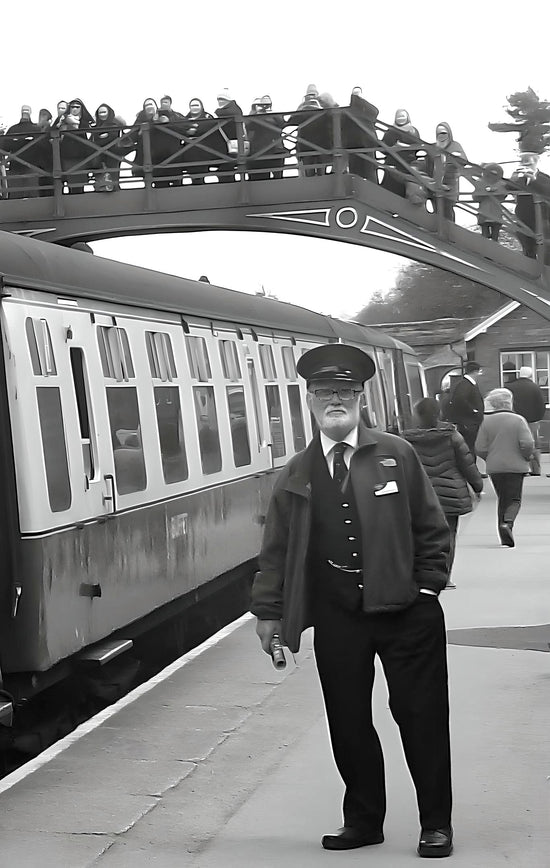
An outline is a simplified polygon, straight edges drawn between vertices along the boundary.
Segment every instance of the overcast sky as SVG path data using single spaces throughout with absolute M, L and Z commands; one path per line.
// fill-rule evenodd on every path
M 198 95 L 213 114 L 218 91 L 227 87 L 246 113 L 257 94 L 270 93 L 275 111 L 296 109 L 309 82 L 332 94 L 339 104 L 347 105 L 352 87 L 361 84 L 364 96 L 379 107 L 381 121 L 392 122 L 396 108 L 407 108 L 423 139 L 434 141 L 436 123 L 447 119 L 471 161 L 515 161 L 515 135 L 489 132 L 487 122 L 505 120 L 506 95 L 531 85 L 543 99 L 550 98 L 547 38 L 550 16 L 548 0 L 533 0 L 521 8 L 513 3 L 505 15 L 485 0 L 450 3 L 425 0 L 417 6 L 397 0 L 387 5 L 355 0 L 342 3 L 266 4 L 244 0 L 236 4 L 211 0 L 204 4 L 158 1 L 152 4 L 119 4 L 97 0 L 88 5 L 66 0 L 27 0 L 24 7 L 9 3 L 2 13 L 2 89 L 0 93 L 0 116 L 7 125 L 18 121 L 22 102 L 31 104 L 35 121 L 42 106 L 54 113 L 57 100 L 80 97 L 92 112 L 105 100 L 130 124 L 146 97 L 171 93 L 175 110 L 187 112 L 189 99 Z M 93 245 L 98 254 L 194 278 L 206 273 L 212 282 L 253 293 L 262 286 L 280 298 L 338 316 L 356 314 L 374 290 L 390 287 L 404 259 L 347 244 L 269 234 L 234 232 L 154 236 L 98 242 Z

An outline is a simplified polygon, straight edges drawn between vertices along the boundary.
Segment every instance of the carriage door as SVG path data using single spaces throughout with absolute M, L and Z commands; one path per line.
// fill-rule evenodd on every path
M 79 443 L 78 453 L 72 471 L 74 490 L 81 491 L 85 506 L 84 513 L 87 518 L 113 512 L 115 504 L 114 489 L 113 460 L 107 437 L 98 437 L 98 432 L 104 431 L 106 423 L 102 385 L 103 381 L 93 316 L 89 313 L 71 309 L 67 318 L 69 324 L 66 328 L 66 343 L 72 392 L 76 414 L 76 439 Z M 81 478 L 82 488 L 78 485 Z

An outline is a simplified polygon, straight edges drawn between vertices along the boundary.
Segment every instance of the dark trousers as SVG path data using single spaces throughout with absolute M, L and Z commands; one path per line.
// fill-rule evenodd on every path
M 524 474 L 520 473 L 491 473 L 490 477 L 497 496 L 497 510 L 498 524 L 506 523 L 512 526 L 519 512 L 521 505 Z
M 389 614 L 366 614 L 361 611 L 347 611 L 337 606 L 321 582 L 315 582 L 314 628 L 314 648 L 325 704 L 335 762 L 345 785 L 343 808 L 344 824 L 361 828 L 369 832 L 381 832 L 385 816 L 386 802 L 383 753 L 372 717 L 372 696 L 375 655 L 379 654 L 387 680 L 391 713 L 399 727 L 406 760 L 416 789 L 421 827 L 434 830 L 450 825 L 452 796 L 451 790 L 449 725 L 445 624 L 442 610 L 437 597 L 421 594 L 407 610 Z
M 479 428 L 479 425 L 474 425 L 459 423 L 456 426 L 459 432 L 463 437 L 473 457 L 476 458 L 475 446 L 475 442 Z

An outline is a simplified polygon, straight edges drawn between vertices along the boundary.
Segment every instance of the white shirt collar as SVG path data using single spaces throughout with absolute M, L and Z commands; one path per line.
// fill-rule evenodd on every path
M 477 385 L 475 379 L 472 378 L 469 374 L 465 374 L 464 377 L 466 379 L 472 383 L 472 384 Z
M 336 441 L 329 437 L 321 431 L 320 434 L 320 440 L 324 456 L 326 457 L 337 443 L 344 442 L 354 450 L 357 449 L 358 443 L 358 428 L 354 427 L 343 440 Z

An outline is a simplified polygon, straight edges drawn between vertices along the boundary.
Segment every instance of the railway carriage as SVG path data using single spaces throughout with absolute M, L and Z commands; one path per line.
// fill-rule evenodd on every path
M 82 658 L 105 660 L 129 647 L 134 632 L 169 617 L 175 604 L 202 596 L 214 580 L 252 562 L 259 548 L 264 516 L 277 469 L 305 445 L 313 433 L 302 380 L 295 373 L 300 353 L 322 342 L 341 341 L 366 349 L 376 361 L 377 375 L 366 384 L 370 425 L 398 433 L 409 421 L 413 403 L 426 392 L 421 367 L 411 349 L 379 331 L 327 317 L 296 306 L 130 266 L 34 240 L 0 232 L 1 320 L 3 363 L 0 378 L 1 515 L 0 658 L 4 687 L 21 699 L 69 673 Z

